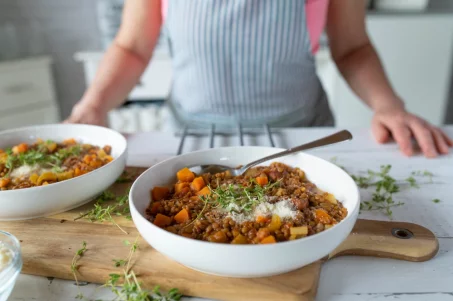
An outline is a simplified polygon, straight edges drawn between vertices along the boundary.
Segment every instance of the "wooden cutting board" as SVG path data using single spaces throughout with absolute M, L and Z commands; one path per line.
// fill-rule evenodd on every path
M 79 268 L 77 274 L 78 280 L 102 284 L 107 280 L 110 273 L 121 273 L 121 269 L 114 267 L 113 259 L 126 259 L 130 248 L 122 243 L 126 240 L 133 242 L 139 235 L 132 222 L 121 216 L 114 219 L 128 234 L 123 233 L 119 228 L 108 222 L 101 224 L 82 219 L 74 220 L 79 214 L 94 207 L 92 203 L 73 210 L 46 218 L 23 221 L 1 222 L 0 229 L 14 234 L 21 242 L 23 261 L 23 273 L 28 274 L 65 279 L 74 279 L 71 269 L 71 263 L 75 253 L 81 246 L 83 240 L 87 242 L 87 252 L 78 262 Z M 322 260 L 298 270 L 282 275 L 271 277 L 248 279 L 227 278 L 208 275 L 187 268 L 167 258 L 150 247 L 140 236 L 139 247 L 133 258 L 133 269 L 145 288 L 152 289 L 156 284 L 165 290 L 176 287 L 185 295 L 215 299 L 236 301 L 243 300 L 315 300 Z M 434 257 L 438 250 L 438 242 L 432 232 L 418 225 L 407 223 L 358 220 L 352 232 L 344 243 L 322 261 L 339 256 L 350 255 L 359 255 L 391 258 L 412 261 L 425 261 Z M 124 194 L 131 183 L 115 183 L 110 190 L 118 194 Z M 138 175 L 143 169 L 129 168 L 127 172 Z

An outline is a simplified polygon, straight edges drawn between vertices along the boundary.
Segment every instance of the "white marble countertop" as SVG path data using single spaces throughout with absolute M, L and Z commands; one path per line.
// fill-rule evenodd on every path
M 319 287 L 317 300 L 328 301 L 387 300 L 436 301 L 453 300 L 453 154 L 434 159 L 426 159 L 420 155 L 409 159 L 402 155 L 395 144 L 379 145 L 375 143 L 368 129 L 352 129 L 354 139 L 350 142 L 311 151 L 309 152 L 327 159 L 337 156 L 337 162 L 353 173 L 370 169 L 377 170 L 381 164 L 392 164 L 391 176 L 405 180 L 414 170 L 428 170 L 434 174 L 433 183 L 424 178 L 417 179 L 420 184 L 420 189 L 404 189 L 395 196 L 396 201 L 403 201 L 406 205 L 393 209 L 394 220 L 418 223 L 432 230 L 440 241 L 440 250 L 436 257 L 426 262 L 416 263 L 386 259 L 354 257 L 337 258 L 323 265 Z M 171 134 L 154 132 L 128 135 L 129 149 L 128 165 L 141 166 L 148 166 L 175 154 L 180 140 Z M 26 300 L 73 300 L 78 293 L 74 282 L 26 275 L 21 275 L 9 300 L 13 301 Z M 275 135 L 276 146 L 285 148 L 303 143 L 331 133 L 336 129 L 289 129 Z M 97 289 L 98 285 L 89 284 L 82 287 L 83 295 L 96 299 L 111 300 L 110 292 Z M 184 152 L 208 147 L 209 143 L 207 138 L 194 138 L 190 137 L 186 139 Z M 269 145 L 265 135 L 255 138 L 245 137 L 245 145 L 255 144 Z M 219 137 L 215 139 L 216 146 L 239 144 L 238 138 L 230 139 Z M 388 220 L 386 216 L 377 212 L 362 212 L 361 218 Z M 444 128 L 453 137 L 453 126 Z M 366 191 L 362 191 L 362 198 L 366 199 L 369 195 Z M 442 201 L 438 204 L 431 201 L 436 198 Z M 202 299 L 186 298 L 193 301 Z

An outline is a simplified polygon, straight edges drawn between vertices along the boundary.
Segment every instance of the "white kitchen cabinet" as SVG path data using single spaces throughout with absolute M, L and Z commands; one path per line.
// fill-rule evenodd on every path
M 449 96 L 453 49 L 453 17 L 449 14 L 397 14 L 393 15 L 371 14 L 367 17 L 367 26 L 370 37 L 382 61 L 391 83 L 398 95 L 404 99 L 408 110 L 425 118 L 430 122 L 437 125 L 443 124 Z M 329 97 L 336 119 L 338 127 L 348 127 L 365 126 L 369 125 L 372 117 L 372 111 L 360 101 L 340 76 L 327 50 L 323 49 L 317 56 L 318 72 Z
M 51 69 L 51 59 L 47 57 L 38 57 L 19 60 L 0 62 L 0 130 L 10 129 L 17 127 L 42 124 L 55 123 L 60 121 L 59 110 L 55 97 L 54 84 Z

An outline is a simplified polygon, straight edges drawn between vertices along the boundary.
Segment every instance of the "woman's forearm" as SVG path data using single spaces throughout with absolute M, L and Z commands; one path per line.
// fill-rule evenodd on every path
M 117 42 L 114 42 L 105 54 L 98 68 L 97 72 L 93 81 L 81 99 L 81 103 L 96 109 L 104 113 L 106 113 L 112 109 L 122 104 L 126 99 L 128 95 L 138 82 L 140 77 L 146 68 L 148 62 L 142 59 L 132 51 L 120 46 Z
M 384 111 L 392 109 L 404 109 L 404 104 L 400 98 L 396 95 L 389 82 L 375 50 L 371 43 L 367 43 L 355 49 L 342 57 L 336 59 L 336 64 L 339 70 L 353 91 L 375 112 Z

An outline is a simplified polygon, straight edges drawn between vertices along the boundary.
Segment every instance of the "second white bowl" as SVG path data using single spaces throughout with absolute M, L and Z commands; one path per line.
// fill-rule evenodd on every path
M 87 143 L 100 146 L 108 145 L 112 146 L 112 156 L 114 160 L 105 166 L 83 175 L 75 178 L 45 186 L 34 187 L 14 190 L 0 191 L 0 221 L 28 219 L 46 216 L 73 209 L 86 203 L 113 184 L 125 169 L 127 144 L 126 139 L 120 134 L 110 129 L 91 125 L 56 124 L 22 128 L 0 132 L 0 148 L 4 149 L 20 143 L 33 143 L 38 138 L 46 140 L 62 141 L 69 138 L 73 138 L 82 143 Z

